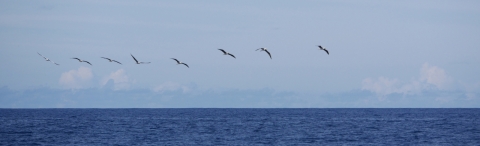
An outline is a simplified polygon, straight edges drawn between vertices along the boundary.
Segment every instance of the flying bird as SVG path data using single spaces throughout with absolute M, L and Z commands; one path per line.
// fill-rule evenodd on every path
M 261 50 L 259 51 L 265 51 L 270 57 L 272 59 L 270 52 L 265 48 L 260 48 L 255 51 Z
M 183 64 L 189 68 L 189 66 L 185 63 L 181 62 L 178 60 L 174 58 L 170 58 L 176 61 L 178 66 L 178 64 Z
M 119 64 L 121 64 L 121 63 L 115 60 L 108 58 L 104 57 L 100 57 L 108 60 L 110 61 L 108 62 L 115 62 Z
M 44 56 L 37 52 L 38 55 L 42 56 L 45 60 L 45 61 L 49 61 L 55 64 L 55 65 L 59 65 L 59 64 L 52 61 L 48 58 L 44 57 Z
M 328 56 L 329 54 L 329 53 L 327 49 L 322 47 L 323 46 L 318 45 L 318 46 L 320 50 L 324 50 L 327 54 Z
M 229 53 L 222 49 L 217 49 L 223 52 L 225 56 L 226 55 L 229 55 L 236 59 L 236 57 L 232 54 Z
M 71 59 L 76 59 L 80 62 L 85 62 L 91 65 L 93 65 L 89 62 L 84 60 L 82 60 L 78 58 L 73 58 Z
M 139 62 L 131 53 L 132 58 L 135 60 L 136 64 L 149 64 L 151 62 Z

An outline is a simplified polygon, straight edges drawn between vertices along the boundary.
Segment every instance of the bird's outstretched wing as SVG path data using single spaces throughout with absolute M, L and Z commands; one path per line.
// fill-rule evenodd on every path
M 271 60 L 272 58 L 270 52 L 267 50 L 264 51 L 270 56 Z
M 180 63 L 183 64 L 189 68 L 189 66 L 185 63 Z
M 100 57 L 106 59 L 110 61 L 111 61 L 111 59 L 104 57 Z
M 139 64 L 139 63 L 135 57 L 131 54 L 132 58 L 134 59 L 137 64 Z
M 321 49 L 319 50 L 324 50 L 329 56 L 329 53 L 327 49 L 322 47 L 323 46 L 319 45 L 317 46 Z
M 112 60 L 112 61 L 117 63 L 120 64 L 121 64 L 121 63 L 115 60 Z
M 229 55 L 236 59 L 236 57 L 232 54 L 228 53 L 228 55 Z
M 170 58 L 176 61 L 178 63 L 180 63 L 180 61 L 174 58 Z
M 87 61 L 82 61 L 87 63 L 91 65 L 93 65 L 91 63 Z
M 41 54 L 37 52 L 37 54 L 41 56 L 45 59 L 48 59 L 42 55 Z
M 59 64 L 52 61 L 50 61 L 56 65 L 60 65 Z
M 81 61 L 81 59 L 77 58 L 72 58 L 70 59 L 75 59 L 79 61 Z
M 224 54 L 228 54 L 227 53 L 226 51 L 222 49 L 217 49 L 223 52 Z

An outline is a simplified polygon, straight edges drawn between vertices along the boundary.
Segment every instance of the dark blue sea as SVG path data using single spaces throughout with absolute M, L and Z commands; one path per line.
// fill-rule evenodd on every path
M 480 145 L 480 109 L 206 109 L 201 108 L 197 109 L 0 109 L 0 145 Z

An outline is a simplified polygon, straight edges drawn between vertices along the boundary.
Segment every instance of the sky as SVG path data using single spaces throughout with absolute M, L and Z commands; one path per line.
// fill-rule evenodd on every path
M 92 0 L 74 1 L 0 1 L 0 108 L 205 108 L 451 108 L 480 108 L 480 16 L 479 1 L 359 1 L 320 1 L 314 0 L 292 1 L 254 0 L 230 1 L 213 0 L 201 1 L 184 0 L 166 1 L 96 1 Z M 267 48 L 272 56 L 271 60 L 265 52 L 255 51 L 259 48 Z M 172 57 L 188 64 L 190 68 L 176 64 Z M 222 54 L 220 48 L 236 56 L 236 59 Z M 137 59 L 151 64 L 135 64 L 131 54 Z M 101 57 L 113 58 L 123 64 L 109 62 Z M 75 57 L 89 61 L 92 65 L 71 59 Z M 329 55 L 317 48 L 320 44 L 329 51 Z M 45 61 L 38 53 L 61 65 Z

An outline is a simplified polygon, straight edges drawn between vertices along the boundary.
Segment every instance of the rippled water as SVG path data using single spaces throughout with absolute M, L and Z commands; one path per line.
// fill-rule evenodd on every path
M 424 145 L 480 145 L 480 109 L 0 109 L 0 145 L 143 145 L 299 145 Z

